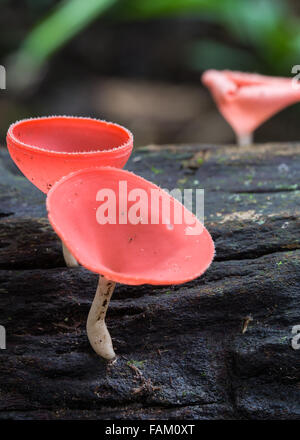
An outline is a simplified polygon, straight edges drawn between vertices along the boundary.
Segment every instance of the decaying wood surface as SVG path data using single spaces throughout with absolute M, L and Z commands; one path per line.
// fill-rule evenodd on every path
M 300 352 L 291 347 L 292 327 L 300 324 L 300 144 L 267 144 L 248 148 L 203 146 L 151 146 L 135 152 L 126 167 L 165 188 L 204 188 L 206 225 L 215 240 L 217 258 L 204 276 L 185 285 L 158 287 L 117 285 L 108 311 L 107 322 L 118 358 L 114 365 L 109 365 L 97 357 L 90 347 L 85 330 L 86 319 L 97 284 L 97 275 L 82 268 L 69 269 L 65 267 L 61 252 L 61 244 L 46 220 L 44 196 L 20 175 L 3 149 L 0 158 L 0 323 L 7 328 L 7 349 L 0 351 L 0 419 L 300 419 Z

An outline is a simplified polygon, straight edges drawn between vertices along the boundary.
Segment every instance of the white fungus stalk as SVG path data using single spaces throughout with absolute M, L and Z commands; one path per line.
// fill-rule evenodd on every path
M 236 137 L 237 141 L 237 145 L 242 147 L 244 146 L 248 146 L 253 144 L 253 133 L 250 133 L 246 134 L 241 134 L 243 135 L 237 134 Z
M 79 265 L 77 261 L 63 242 L 62 243 L 62 247 L 64 259 L 67 266 L 68 267 L 78 267 Z
M 116 283 L 100 275 L 96 292 L 87 320 L 87 333 L 89 341 L 96 353 L 107 360 L 113 360 L 116 356 L 113 347 L 111 337 L 105 323 L 105 318 L 108 306 L 115 287 Z

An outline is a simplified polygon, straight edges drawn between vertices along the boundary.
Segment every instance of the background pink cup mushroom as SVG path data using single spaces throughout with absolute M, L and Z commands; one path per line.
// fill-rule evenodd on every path
M 247 145 L 252 143 L 253 132 L 257 127 L 279 111 L 288 106 L 300 100 L 300 90 L 294 88 L 292 79 L 288 78 L 273 77 L 256 74 L 238 72 L 226 70 L 221 71 L 213 70 L 207 70 L 202 76 L 202 83 L 207 86 L 211 92 L 218 108 L 221 113 L 236 133 L 237 141 L 238 145 Z
M 67 245 L 77 260 L 88 269 L 100 274 L 97 291 L 87 321 L 87 334 L 93 348 L 100 356 L 112 360 L 115 356 L 110 336 L 105 323 L 106 313 L 116 282 L 132 285 L 149 284 L 157 285 L 178 284 L 189 281 L 203 274 L 211 263 L 214 256 L 214 243 L 209 233 L 199 221 L 178 201 L 152 183 L 130 172 L 110 167 L 102 167 L 78 171 L 60 180 L 49 192 L 47 198 L 47 209 L 50 222 L 59 236 Z M 170 201 L 170 215 L 153 203 L 151 198 L 154 192 L 160 199 Z M 182 212 L 183 221 L 179 224 L 175 224 L 173 212 Z M 104 212 L 109 218 L 109 222 L 102 221 Z M 131 220 L 134 212 L 137 216 L 138 222 Z M 191 234 L 191 227 L 195 231 L 195 235 Z
M 131 153 L 133 146 L 133 137 L 130 131 L 120 125 L 113 123 L 86 117 L 52 116 L 20 120 L 10 126 L 7 135 L 7 146 L 12 159 L 25 176 L 44 193 L 48 192 L 55 182 L 71 172 L 90 167 L 110 165 L 121 168 L 125 165 Z M 67 266 L 72 267 L 77 266 L 77 262 L 62 242 L 64 256 Z

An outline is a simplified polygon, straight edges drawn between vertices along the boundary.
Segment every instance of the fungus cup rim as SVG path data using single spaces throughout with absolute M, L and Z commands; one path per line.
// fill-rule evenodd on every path
M 19 120 L 11 124 L 7 132 L 7 139 L 11 140 L 19 147 L 32 152 L 38 152 L 48 156 L 54 156 L 58 157 L 71 156 L 78 157 L 88 155 L 104 155 L 112 152 L 125 151 L 131 147 L 132 150 L 134 137 L 131 131 L 125 127 L 119 124 L 96 118 L 79 116 L 59 115 L 53 115 L 51 116 L 46 116 L 27 118 Z M 38 146 L 25 143 L 16 137 L 13 131 L 16 126 L 20 124 L 28 124 L 34 121 L 42 121 L 49 119 L 55 119 L 74 120 L 74 119 L 91 121 L 98 122 L 109 127 L 116 127 L 122 130 L 127 136 L 128 140 L 117 147 L 105 149 L 88 151 L 70 152 L 66 152 L 54 150 L 49 150 Z

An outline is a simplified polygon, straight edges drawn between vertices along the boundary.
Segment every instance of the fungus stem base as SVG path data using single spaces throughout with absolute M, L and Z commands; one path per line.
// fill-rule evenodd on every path
M 79 265 L 77 261 L 63 242 L 62 243 L 62 249 L 65 262 L 68 268 L 69 267 L 78 267 Z
M 113 360 L 116 356 L 113 347 L 111 337 L 105 323 L 105 318 L 108 306 L 115 287 L 116 283 L 105 278 L 104 276 L 100 275 L 97 289 L 87 320 L 87 334 L 91 345 L 96 353 L 107 360 Z
M 249 146 L 249 145 L 253 144 L 253 133 L 249 133 L 247 134 L 240 135 L 238 134 L 236 135 L 237 145 L 241 147 L 245 146 Z

